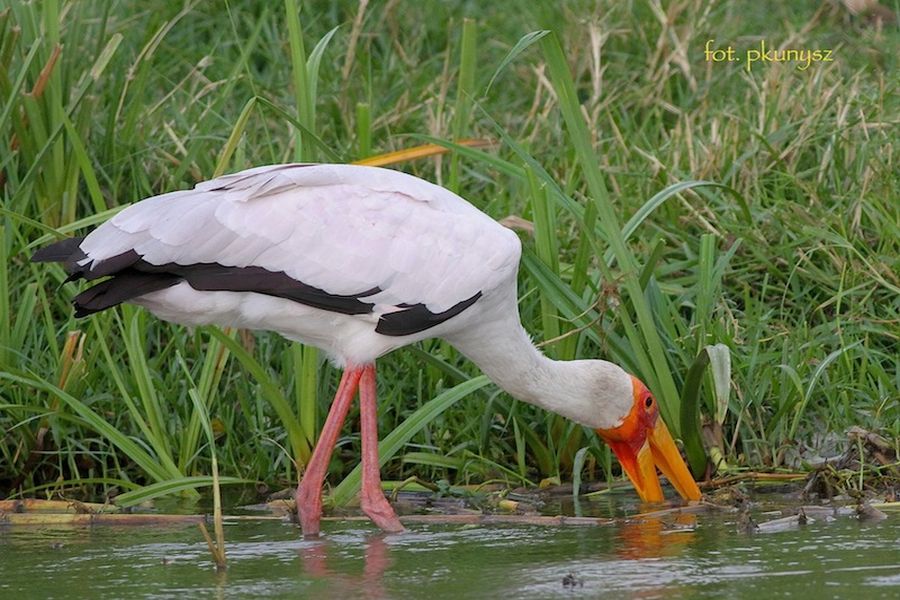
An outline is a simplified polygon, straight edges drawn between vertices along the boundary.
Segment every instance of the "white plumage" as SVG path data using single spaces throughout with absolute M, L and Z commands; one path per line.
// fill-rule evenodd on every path
M 146 261 L 155 265 L 212 263 L 237 267 L 257 266 L 280 273 L 334 295 L 355 294 L 378 287 L 381 291 L 359 299 L 376 305 L 374 312 L 364 315 L 342 315 L 251 292 L 195 292 L 186 282 L 133 300 L 165 319 L 185 324 L 216 324 L 276 331 L 289 338 L 323 347 L 338 364 L 364 364 L 395 348 L 446 331 L 447 327 L 392 339 L 374 333 L 373 325 L 382 315 L 399 310 L 398 305 L 424 304 L 432 313 L 440 313 L 482 291 L 486 299 L 495 288 L 513 283 L 521 251 L 517 236 L 447 190 L 406 174 L 381 168 L 346 165 L 277 165 L 252 169 L 199 184 L 195 189 L 164 194 L 132 205 L 86 236 L 80 247 L 87 256 L 78 263 L 98 265 L 133 248 Z M 336 329 L 352 329 L 352 335 L 336 334 Z M 458 318 L 468 321 L 466 310 Z
M 450 191 L 417 178 L 391 170 L 363 166 L 291 164 L 255 168 L 198 184 L 194 189 L 152 197 L 130 206 L 82 239 L 70 238 L 38 251 L 32 260 L 64 262 L 71 279 L 106 279 L 75 297 L 76 315 L 85 315 L 126 302 L 142 305 L 163 319 L 185 324 L 211 324 L 276 331 L 288 338 L 323 348 L 346 371 L 296 497 L 304 533 L 317 534 L 321 509 L 320 493 L 331 451 L 356 389 L 360 393 L 363 448 L 363 510 L 382 528 L 392 531 L 403 529 L 381 492 L 376 445 L 374 360 L 392 350 L 428 337 L 444 337 L 512 395 L 598 430 L 615 450 L 644 499 L 662 500 L 654 462 L 671 477 L 684 497 L 699 498 L 699 491 L 685 468 L 645 386 L 616 365 L 602 360 L 553 361 L 537 350 L 518 320 L 516 277 L 521 250 L 517 236 Z

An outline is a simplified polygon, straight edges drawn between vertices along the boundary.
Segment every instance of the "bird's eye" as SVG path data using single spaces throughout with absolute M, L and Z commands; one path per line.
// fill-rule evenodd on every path
M 650 395 L 648 395 L 645 400 L 645 405 L 648 409 L 652 407 L 653 403 L 653 397 Z

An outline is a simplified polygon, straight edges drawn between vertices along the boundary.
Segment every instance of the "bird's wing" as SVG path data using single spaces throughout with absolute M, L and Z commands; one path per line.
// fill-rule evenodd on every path
M 199 184 L 192 190 L 175 192 L 150 198 L 129 207 L 88 235 L 80 245 L 79 274 L 91 279 L 127 268 L 181 276 L 200 289 L 227 289 L 283 295 L 322 308 L 350 314 L 374 313 L 379 316 L 405 311 L 408 317 L 424 318 L 466 308 L 479 295 L 505 281 L 517 268 L 520 249 L 518 237 L 449 191 L 409 175 L 385 169 L 345 165 L 278 165 L 247 170 Z

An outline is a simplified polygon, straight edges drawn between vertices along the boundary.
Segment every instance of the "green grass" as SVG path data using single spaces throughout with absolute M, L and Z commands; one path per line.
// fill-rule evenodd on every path
M 524 3 L 516 9 L 467 3 L 370 3 L 360 15 L 357 2 L 200 3 L 184 11 L 180 3 L 58 1 L 12 2 L 0 18 L 0 446 L 0 493 L 99 496 L 128 492 L 127 502 L 210 484 L 213 455 L 224 482 L 258 481 L 275 488 L 294 484 L 336 387 L 337 374 L 322 356 L 269 334 L 182 329 L 128 307 L 76 322 L 68 305 L 78 286 L 64 285 L 61 268 L 27 262 L 33 249 L 62 235 L 84 232 L 132 201 L 253 165 L 301 159 L 351 161 L 429 141 L 450 147 L 451 155 L 406 163 L 397 167 L 451 188 L 497 219 L 516 214 L 534 223 L 534 234 L 520 233 L 525 247 L 519 292 L 523 322 L 553 357 L 607 357 L 642 377 L 659 398 L 665 418 L 692 450 L 699 441 L 698 421 L 714 436 L 730 468 L 801 467 L 805 450 L 823 451 L 851 425 L 877 430 L 900 446 L 900 163 L 899 35 L 895 27 L 872 28 L 831 4 L 670 2 L 664 15 L 654 3 Z M 612 477 L 610 454 L 592 432 L 499 393 L 446 343 L 430 341 L 379 360 L 380 427 L 386 479 L 531 482 Z M 792 65 L 706 63 L 702 50 L 708 38 L 742 52 L 762 39 L 791 48 L 832 48 L 835 61 L 800 71 Z M 359 443 L 353 412 L 331 468 L 336 502 L 353 498 Z M 491 149 L 462 148 L 452 142 L 470 136 L 497 140 Z M 713 369 L 691 370 L 708 348 Z

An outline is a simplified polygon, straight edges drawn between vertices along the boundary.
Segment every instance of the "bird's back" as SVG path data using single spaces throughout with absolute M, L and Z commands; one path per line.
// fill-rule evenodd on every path
M 347 165 L 309 165 L 291 164 L 255 168 L 198 184 L 194 189 L 156 196 L 132 205 L 89 234 L 64 259 L 75 278 L 113 277 L 75 298 L 82 315 L 126 301 L 142 304 L 169 320 L 242 325 L 239 314 L 253 312 L 252 324 L 306 341 L 302 333 L 267 325 L 305 318 L 331 319 L 359 337 L 359 327 L 368 327 L 376 336 L 402 338 L 394 343 L 438 334 L 468 311 L 503 286 L 513 285 L 521 247 L 517 237 L 455 194 L 423 180 L 388 169 Z M 35 259 L 62 260 L 51 249 Z M 264 316 L 263 310 L 280 312 L 285 319 Z M 204 293 L 204 302 L 190 297 L 192 292 Z

